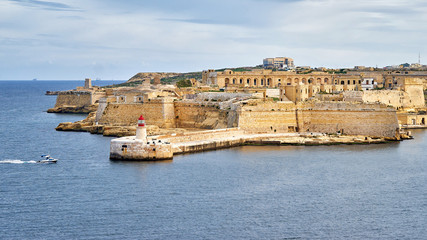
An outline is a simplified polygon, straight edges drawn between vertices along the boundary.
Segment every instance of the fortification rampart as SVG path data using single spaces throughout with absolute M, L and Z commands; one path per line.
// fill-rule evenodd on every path
M 221 109 L 220 104 L 216 102 L 186 102 L 175 102 L 176 127 L 185 128 L 215 129 L 237 127 L 237 118 L 236 111 L 229 109 Z
M 89 91 L 63 91 L 65 92 L 61 92 L 58 94 L 55 106 L 56 108 L 63 107 L 77 107 L 75 108 L 82 107 L 86 107 L 92 104 L 92 93 Z
M 238 110 L 238 126 L 243 130 L 250 132 L 262 133 L 267 132 L 297 132 L 296 111 L 295 112 L 296 106 L 291 102 L 265 102 L 252 100 L 247 103 L 241 106 Z
M 328 133 L 332 134 L 341 133 L 353 135 L 362 135 L 380 137 L 395 137 L 399 127 L 395 110 L 384 105 L 380 104 L 366 104 L 346 102 L 308 102 L 296 104 L 285 102 L 274 102 L 250 101 L 238 110 L 239 115 L 238 126 L 243 130 L 256 133 L 287 132 L 313 132 Z
M 137 103 L 127 104 L 123 104 L 111 103 L 106 106 L 101 117 L 100 118 L 98 123 L 102 125 L 117 126 L 131 126 L 136 124 L 138 117 L 142 114 L 146 117 L 146 121 L 148 125 L 156 125 L 160 127 L 166 128 L 175 127 L 174 102 L 170 99 L 151 99 L 150 101 L 143 104 Z
M 297 105 L 298 127 L 301 132 L 317 132 L 333 134 L 338 133 L 352 135 L 362 135 L 376 137 L 388 137 L 393 138 L 398 136 L 399 128 L 396 112 L 393 108 L 389 108 L 384 105 L 378 104 L 364 104 L 356 103 L 334 102 L 316 102 L 314 103 L 302 103 Z

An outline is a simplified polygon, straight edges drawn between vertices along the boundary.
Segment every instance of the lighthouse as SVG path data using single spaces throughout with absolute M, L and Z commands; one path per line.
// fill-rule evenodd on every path
M 143 140 L 145 143 L 147 139 L 147 135 L 145 121 L 144 117 L 141 115 L 138 120 L 138 123 L 136 131 L 136 139 L 139 140 Z

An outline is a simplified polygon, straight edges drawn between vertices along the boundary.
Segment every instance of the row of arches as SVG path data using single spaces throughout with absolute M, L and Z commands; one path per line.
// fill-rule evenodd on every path
M 278 87 L 282 85 L 296 85 L 300 84 L 307 85 L 352 85 L 361 84 L 361 80 L 351 79 L 342 80 L 338 79 L 333 80 L 329 78 L 288 78 L 282 81 L 282 79 L 262 78 L 225 78 L 225 85 L 231 84 L 236 85 L 259 86 Z

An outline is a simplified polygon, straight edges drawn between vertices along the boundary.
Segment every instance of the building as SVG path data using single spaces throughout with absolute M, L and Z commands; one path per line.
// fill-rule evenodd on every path
M 263 59 L 263 67 L 267 69 L 274 69 L 272 68 L 281 69 L 294 68 L 294 61 L 292 58 L 282 57 L 277 57 L 273 58 L 267 58 Z
M 366 91 L 364 90 L 371 90 L 377 87 L 377 83 L 375 82 L 373 78 L 364 78 L 361 85 L 362 89 L 362 90 Z

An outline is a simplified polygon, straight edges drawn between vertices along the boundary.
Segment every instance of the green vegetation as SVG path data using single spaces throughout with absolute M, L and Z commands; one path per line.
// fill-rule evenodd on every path
M 297 71 L 297 74 L 309 74 L 313 72 L 313 70 L 311 69 L 307 70 L 305 70 Z
M 181 80 L 176 83 L 177 87 L 181 88 L 190 87 L 192 86 L 192 84 L 190 80 L 183 79 Z
M 202 72 L 191 72 L 187 73 L 182 73 L 177 76 L 174 77 L 164 78 L 161 79 L 161 82 L 165 84 L 172 84 L 176 82 L 178 82 L 182 80 L 186 80 L 194 78 L 195 79 L 201 79 L 202 77 Z
M 176 76 L 172 77 L 166 77 L 161 79 L 161 83 L 166 84 L 174 84 L 179 82 L 180 85 L 177 87 L 188 87 L 192 86 L 188 84 L 189 79 L 193 79 L 200 80 L 202 79 L 202 71 L 198 71 L 200 72 L 195 72 L 181 73 Z M 134 81 L 130 82 L 129 81 L 124 83 L 105 86 L 102 88 L 124 87 L 135 87 L 140 85 L 145 81 L 143 80 L 133 80 Z M 233 71 L 238 72 L 250 71 L 253 69 L 259 69 L 262 67 L 240 67 L 236 68 L 227 68 Z M 223 68 L 224 69 L 218 69 L 214 71 L 219 72 L 226 70 L 226 68 Z M 137 77 L 139 73 L 134 76 L 130 79 Z
M 137 81 L 121 83 L 120 84 L 116 84 L 104 86 L 101 88 L 107 88 L 124 87 L 135 87 L 140 85 L 145 81 L 143 80 L 137 80 Z
M 330 74 L 347 74 L 347 71 L 348 70 L 344 69 L 335 70 L 332 69 L 330 70 L 325 71 Z

